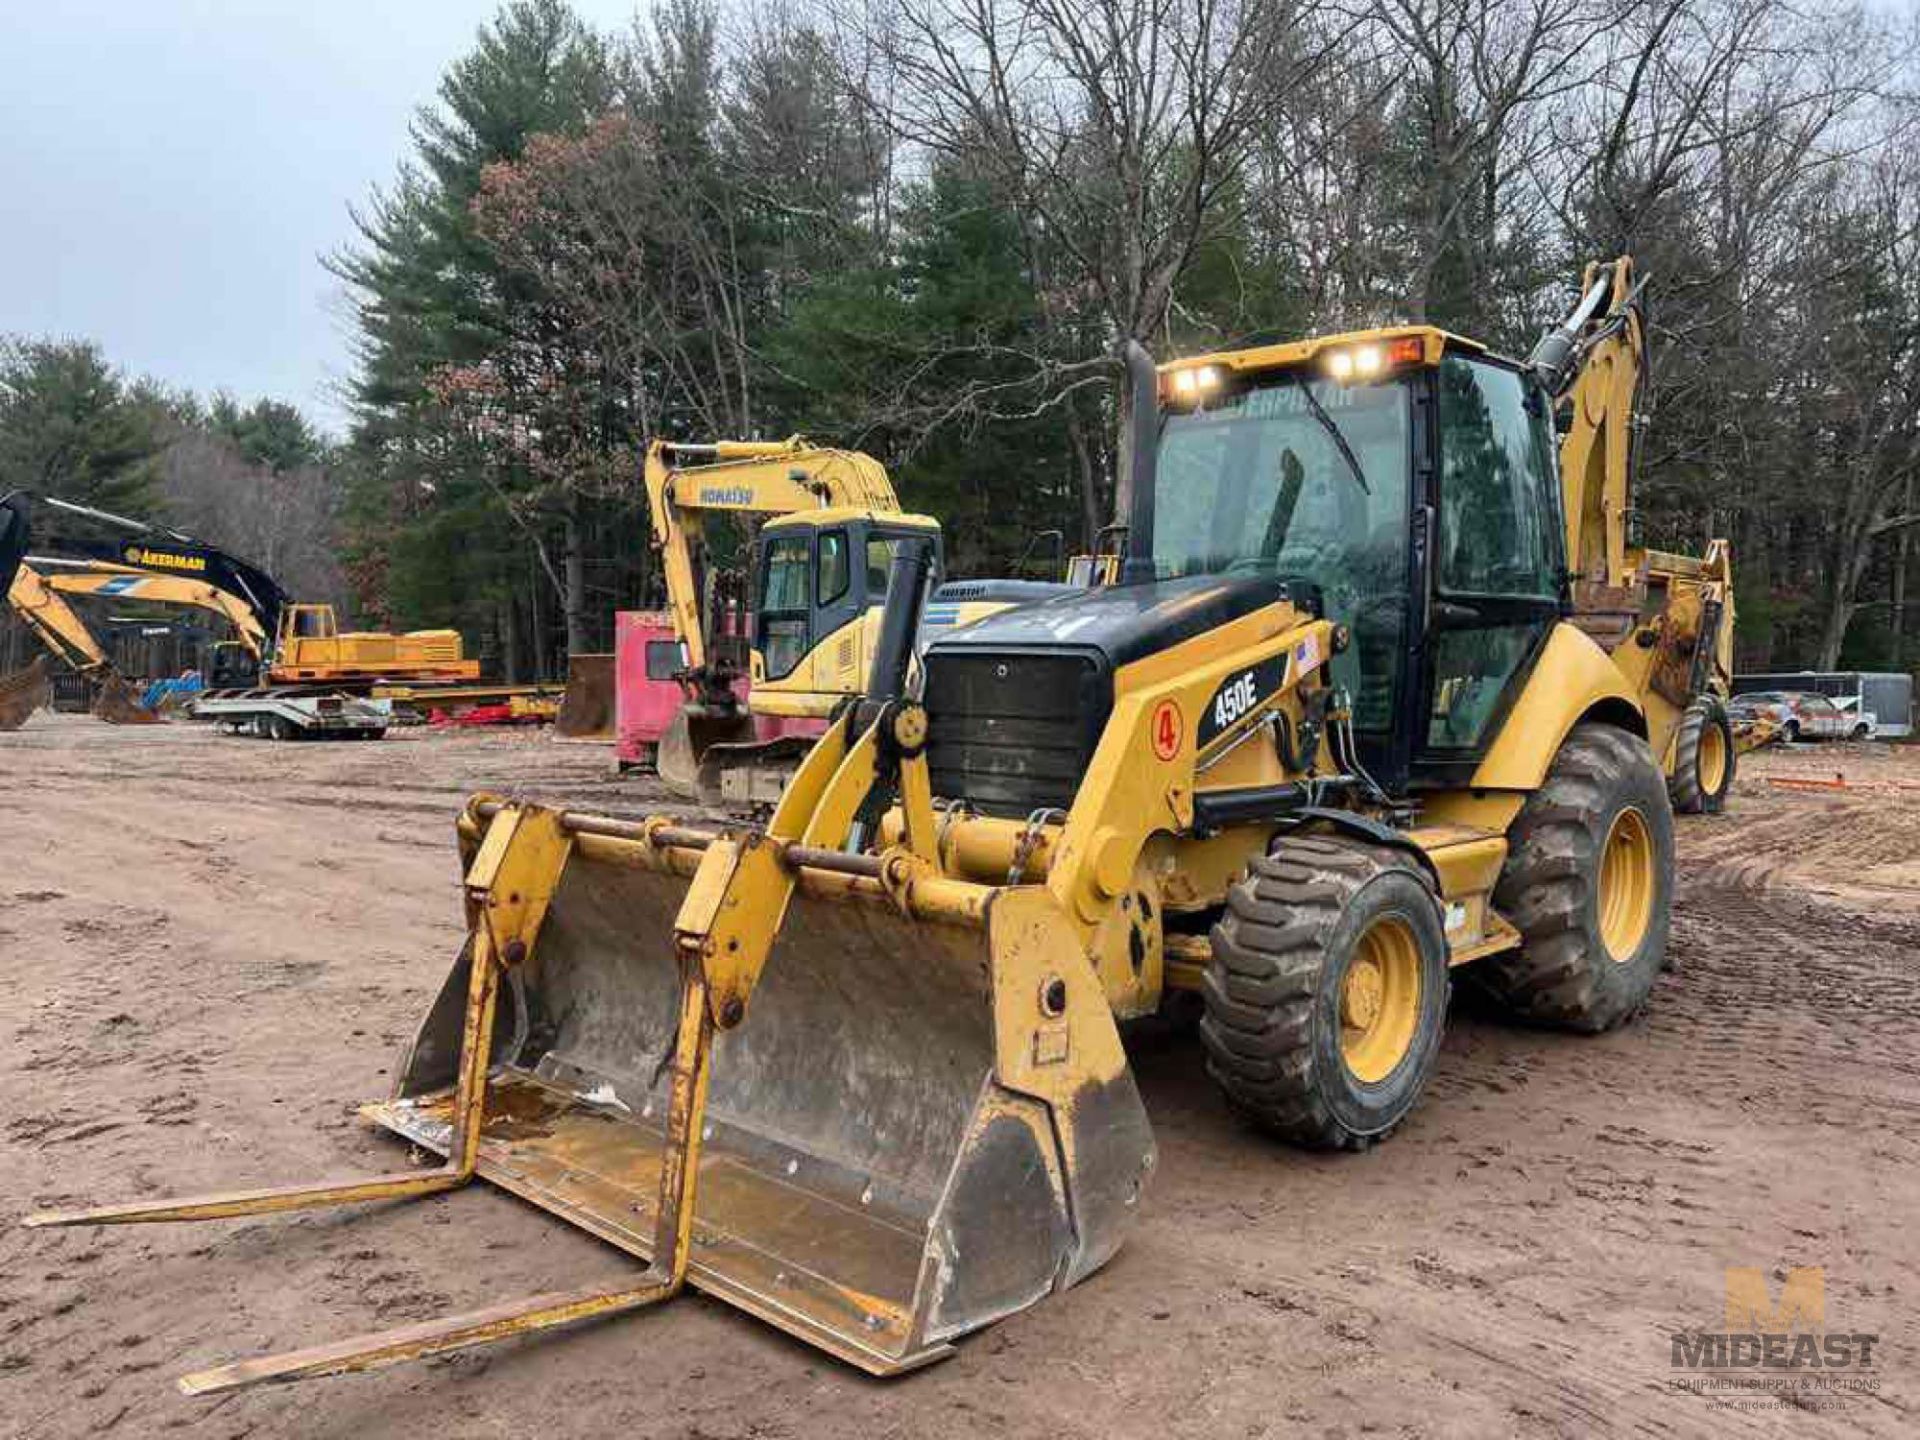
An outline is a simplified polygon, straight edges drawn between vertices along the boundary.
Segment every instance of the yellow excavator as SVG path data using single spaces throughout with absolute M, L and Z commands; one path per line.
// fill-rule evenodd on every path
M 905 539 L 926 539 L 932 547 L 934 581 L 941 573 L 941 529 L 937 519 L 904 511 L 881 463 L 862 452 L 817 446 L 798 436 L 782 441 L 652 442 L 645 453 L 643 478 L 676 635 L 685 659 L 674 678 L 685 700 L 658 742 L 656 768 L 670 787 L 714 802 L 771 803 L 837 708 L 863 693 L 874 658 L 893 545 Z M 932 618 L 943 629 L 1061 591 L 1061 585 L 996 580 L 968 582 L 965 594 L 942 598 Z M 761 520 L 747 567 L 718 564 L 706 522 L 715 515 Z
M 125 538 L 108 542 L 70 537 L 60 544 L 61 555 L 26 555 L 27 496 L 8 497 L 18 516 L 18 601 L 41 614 L 43 639 L 57 619 L 60 630 L 70 629 L 65 595 L 118 599 L 199 608 L 231 623 L 235 637 L 214 644 L 206 689 L 193 700 L 193 714 L 239 732 L 278 738 L 307 737 L 379 738 L 390 719 L 386 703 L 365 698 L 396 686 L 436 689 L 478 679 L 479 663 L 466 657 L 457 630 L 425 630 L 400 633 L 343 631 L 331 604 L 295 602 L 261 567 L 181 531 L 44 495 L 35 501 L 91 524 L 122 531 Z
M 215 671 L 208 683 L 253 683 L 266 659 L 269 639 L 256 608 L 234 593 L 202 578 L 149 571 L 97 559 L 35 556 L 26 561 L 44 587 L 54 593 L 197 609 L 229 624 L 234 638 L 215 644 Z
M 1610 604 L 1633 623 L 1612 655 L 1588 633 L 1572 578 L 1604 572 L 1630 490 L 1631 446 L 1603 444 L 1596 530 L 1586 491 L 1563 489 L 1552 416 L 1615 339 L 1638 345 L 1637 292 L 1620 262 L 1592 273 L 1578 309 L 1526 362 L 1426 325 L 1337 335 L 1156 365 L 1137 344 L 1124 349 L 1133 431 L 1111 583 L 1008 611 L 938 637 L 913 664 L 931 539 L 897 541 L 866 694 L 836 714 L 761 827 L 618 819 L 481 794 L 458 820 L 469 935 L 371 1118 L 445 1163 L 392 1175 L 36 1215 L 34 1226 L 212 1219 L 427 1194 L 483 1178 L 647 1262 L 606 1282 L 197 1373 L 181 1382 L 189 1393 L 358 1370 L 659 1303 L 690 1283 L 863 1369 L 886 1375 L 940 1358 L 958 1337 L 1076 1284 L 1112 1256 L 1147 1199 L 1156 1150 L 1119 1027 L 1176 1005 L 1200 1010 L 1197 1051 L 1228 1105 L 1261 1130 L 1303 1147 L 1359 1150 L 1387 1137 L 1419 1103 L 1439 1051 L 1455 971 L 1521 1022 L 1594 1032 L 1620 1024 L 1649 998 L 1666 952 L 1673 879 L 1673 812 L 1660 752 L 1690 708 L 1652 679 L 1656 660 L 1700 672 L 1713 637 L 1653 561 L 1619 568 Z M 1574 407 L 1562 452 L 1583 455 L 1596 417 Z
M 113 724 L 156 724 L 160 718 L 138 703 L 130 683 L 121 676 L 90 629 L 39 570 L 25 559 L 30 542 L 29 510 L 25 497 L 16 492 L 0 499 L 0 576 L 9 606 L 50 654 L 87 679 L 93 691 L 90 710 L 99 718 Z M 0 678 L 0 730 L 17 730 L 36 709 L 51 701 L 51 681 L 43 658 L 17 674 Z

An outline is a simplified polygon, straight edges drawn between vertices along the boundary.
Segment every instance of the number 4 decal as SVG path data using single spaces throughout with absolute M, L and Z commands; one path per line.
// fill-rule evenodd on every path
M 1162 761 L 1172 760 L 1179 750 L 1184 730 L 1183 718 L 1177 705 L 1172 700 L 1163 700 L 1154 710 L 1150 724 L 1150 733 L 1155 754 Z

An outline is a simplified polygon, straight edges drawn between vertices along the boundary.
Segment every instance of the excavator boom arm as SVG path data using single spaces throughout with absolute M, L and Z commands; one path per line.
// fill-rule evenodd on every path
M 244 597 L 208 581 L 171 574 L 153 572 L 97 560 L 70 560 L 42 557 L 28 557 L 46 587 L 54 592 L 134 600 L 197 608 L 219 615 L 233 626 L 242 645 L 256 661 L 262 658 L 267 637 L 255 607 Z
M 1577 578 L 1616 590 L 1630 583 L 1633 567 L 1628 552 L 1627 518 L 1632 506 L 1635 410 L 1645 359 L 1644 321 L 1637 301 L 1642 282 L 1636 281 L 1631 258 L 1623 257 L 1587 267 L 1580 306 L 1536 348 L 1532 362 L 1547 387 L 1570 411 L 1570 425 L 1561 451 L 1568 568 Z
M 77 614 L 32 565 L 23 561 L 18 566 L 9 585 L 7 598 L 13 610 L 52 653 L 72 668 L 82 673 L 93 673 L 112 669 L 107 655 Z

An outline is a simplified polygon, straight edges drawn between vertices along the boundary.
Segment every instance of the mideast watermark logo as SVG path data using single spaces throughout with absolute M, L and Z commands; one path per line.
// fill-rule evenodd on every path
M 1761 1268 L 1730 1267 L 1726 1270 L 1723 1328 L 1672 1334 L 1670 1367 L 1677 1372 L 1674 1388 L 1712 1396 L 1714 1408 L 1738 1410 L 1785 1409 L 1831 1410 L 1880 1390 L 1874 1361 L 1881 1337 L 1876 1333 L 1828 1326 L 1825 1267 L 1779 1269 L 1772 1280 Z

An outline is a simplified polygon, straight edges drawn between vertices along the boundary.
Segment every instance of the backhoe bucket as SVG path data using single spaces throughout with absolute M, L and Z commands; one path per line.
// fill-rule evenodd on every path
M 52 702 L 52 689 L 46 657 L 37 658 L 25 668 L 0 678 L 0 732 L 19 729 L 33 712 Z
M 792 899 L 743 1018 L 715 1033 L 693 1211 L 690 1283 L 877 1375 L 902 1371 L 947 1354 L 949 1341 L 1085 1278 L 1118 1248 L 1153 1162 L 1153 1139 L 1099 981 L 1065 918 L 1043 887 L 993 888 L 934 880 L 895 896 L 875 877 L 800 863 Z M 575 840 L 534 951 L 502 991 L 477 1165 L 480 1176 L 638 1256 L 651 1257 L 668 1093 L 662 1062 L 673 1044 L 682 984 L 672 940 L 704 844 L 588 832 L 571 816 Z M 365 1113 L 426 1149 L 446 1154 L 469 967 L 459 960 L 404 1058 L 394 1097 Z

